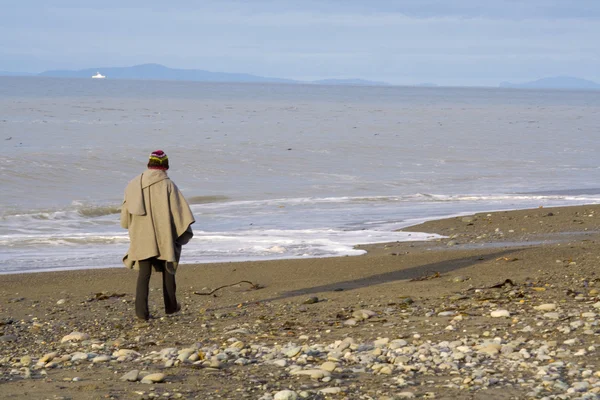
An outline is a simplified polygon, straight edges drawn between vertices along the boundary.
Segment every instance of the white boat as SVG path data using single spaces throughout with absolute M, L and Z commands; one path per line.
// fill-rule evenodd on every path
M 92 76 L 92 78 L 97 79 L 103 79 L 107 77 L 101 74 L 99 73 L 101 72 L 97 72 L 97 74 Z

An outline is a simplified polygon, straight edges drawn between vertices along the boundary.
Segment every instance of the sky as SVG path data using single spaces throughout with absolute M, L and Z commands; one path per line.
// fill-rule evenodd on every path
M 551 76 L 568 75 L 600 82 L 600 0 L 255 0 L 23 0 L 15 1 L 3 0 L 0 18 L 0 71 L 36 73 L 53 69 L 81 69 L 156 63 L 173 68 L 198 69 L 219 72 L 240 72 L 264 76 L 305 80 L 332 78 L 358 78 L 398 84 L 432 83 L 455 86 L 496 86 L 502 81 L 523 82 Z

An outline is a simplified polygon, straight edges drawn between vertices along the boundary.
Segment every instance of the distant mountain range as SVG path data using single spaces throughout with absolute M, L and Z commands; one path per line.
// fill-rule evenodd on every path
M 92 68 L 80 70 L 50 70 L 37 74 L 0 71 L 0 76 L 32 76 L 74 78 L 90 78 L 98 72 L 110 79 L 168 80 L 187 81 L 220 82 L 273 83 L 333 85 L 372 86 L 392 86 L 386 82 L 358 79 L 325 79 L 313 81 L 302 81 L 290 79 L 260 76 L 242 73 L 227 73 L 193 69 L 181 69 L 171 68 L 158 64 L 143 64 L 129 67 L 114 67 Z M 589 80 L 573 77 L 560 76 L 545 78 L 529 82 L 519 83 L 501 82 L 499 86 L 505 88 L 540 89 L 567 89 L 600 90 L 600 84 Z M 438 87 L 433 83 L 421 83 L 407 86 L 420 87 Z
M 366 86 L 390 86 L 390 84 L 385 82 L 372 81 L 360 79 L 325 79 L 321 80 L 318 80 L 310 82 L 314 84 L 327 85 L 345 85 Z
M 223 82 L 254 82 L 277 83 L 297 83 L 293 80 L 276 78 L 264 77 L 240 73 L 230 73 L 212 72 L 203 70 L 181 69 L 176 69 L 157 64 L 143 64 L 130 67 L 110 67 L 86 69 L 77 71 L 67 70 L 55 70 L 45 71 L 39 74 L 39 76 L 51 77 L 78 78 L 89 78 L 98 72 L 110 79 L 130 79 L 153 80 L 171 80 L 194 81 Z
M 500 83 L 500 87 L 507 88 L 518 88 L 541 89 L 567 89 L 600 90 L 600 84 L 589 80 L 579 78 L 564 76 L 560 76 L 558 77 L 550 77 L 523 83 L 516 83 L 504 82 Z
M 241 73 L 228 73 L 191 69 L 179 69 L 171 68 L 158 64 L 144 64 L 128 67 L 107 67 L 78 70 L 51 70 L 36 74 L 13 73 L 0 71 L 0 76 L 35 76 L 69 78 L 90 78 L 98 72 L 110 79 L 168 80 L 187 81 L 220 82 L 270 83 L 310 84 L 333 85 L 351 85 L 374 86 L 389 85 L 388 83 L 371 81 L 359 79 L 330 79 L 318 81 L 302 81 L 289 79 L 259 76 Z

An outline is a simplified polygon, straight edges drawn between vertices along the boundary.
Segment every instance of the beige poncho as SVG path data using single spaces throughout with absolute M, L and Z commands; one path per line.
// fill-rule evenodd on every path
M 125 267 L 138 269 L 137 261 L 155 257 L 160 260 L 164 260 L 167 271 L 174 273 L 178 264 L 182 245 L 186 244 L 193 236 L 191 226 L 195 221 L 189 206 L 187 202 L 177 187 L 168 177 L 165 171 L 154 169 L 149 169 L 131 181 L 125 189 L 125 196 L 121 212 L 121 226 L 129 231 L 130 245 L 128 252 L 123 259 Z

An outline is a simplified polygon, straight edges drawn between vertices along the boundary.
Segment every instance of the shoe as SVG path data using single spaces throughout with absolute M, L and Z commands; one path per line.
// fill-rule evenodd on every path
M 166 312 L 167 315 L 169 315 L 177 313 L 181 310 L 181 305 L 182 304 L 178 303 L 176 308 L 175 310 L 170 312 Z

